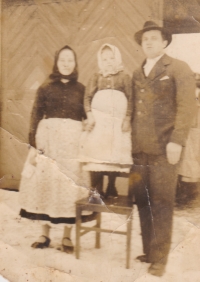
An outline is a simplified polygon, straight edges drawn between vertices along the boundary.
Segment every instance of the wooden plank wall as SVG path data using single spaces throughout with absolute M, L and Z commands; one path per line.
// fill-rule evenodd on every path
M 106 43 L 116 44 L 121 51 L 125 68 L 127 72 L 131 75 L 132 71 L 141 63 L 143 56 L 140 49 L 133 40 L 133 34 L 142 27 L 144 22 L 151 19 L 161 21 L 162 17 L 161 1 L 157 0 L 84 0 L 80 1 L 52 0 L 36 0 L 22 1 L 6 0 L 3 3 L 2 14 L 2 53 L 3 57 L 2 66 L 2 85 L 3 95 L 2 101 L 3 105 L 2 118 L 1 141 L 1 182 L 1 187 L 17 187 L 19 182 L 21 172 L 27 153 L 27 146 L 30 114 L 37 88 L 45 79 L 51 71 L 53 63 L 53 58 L 56 50 L 67 44 L 73 47 L 77 52 L 79 67 L 79 79 L 83 84 L 87 84 L 88 79 L 97 68 L 96 54 L 101 44 Z

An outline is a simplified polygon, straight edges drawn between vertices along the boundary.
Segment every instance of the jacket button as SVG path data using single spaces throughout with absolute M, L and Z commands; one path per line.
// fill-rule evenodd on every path
M 141 104 L 141 103 L 144 101 L 140 100 L 137 102 Z
M 139 91 L 143 93 L 143 92 L 146 90 L 142 89 Z
M 141 115 L 141 111 L 139 111 L 138 110 L 137 115 Z

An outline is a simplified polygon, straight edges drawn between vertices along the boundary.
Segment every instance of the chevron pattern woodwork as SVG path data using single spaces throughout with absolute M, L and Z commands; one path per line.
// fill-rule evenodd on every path
M 86 85 L 89 78 L 95 70 L 97 72 L 97 62 L 96 57 L 98 49 L 102 44 L 107 42 L 118 46 L 121 52 L 126 71 L 131 75 L 132 71 L 141 63 L 143 56 L 139 47 L 134 43 L 133 36 L 134 32 L 142 27 L 145 21 L 152 18 L 153 13 L 152 8 L 152 1 L 160 2 L 157 0 L 81 0 L 83 1 L 71 0 L 32 0 L 26 1 L 20 0 L 12 1 L 8 0 L 9 5 L 3 5 L 2 50 L 3 55 L 2 68 L 3 103 L 2 126 L 6 131 L 13 135 L 22 142 L 28 142 L 28 134 L 30 114 L 36 91 L 39 86 L 51 72 L 55 51 L 67 44 L 74 48 L 77 52 L 79 68 L 79 80 Z

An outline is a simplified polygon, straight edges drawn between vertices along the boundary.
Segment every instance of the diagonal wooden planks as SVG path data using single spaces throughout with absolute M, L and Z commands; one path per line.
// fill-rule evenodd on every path
M 67 44 L 71 46 L 76 50 L 78 57 L 80 79 L 85 85 L 94 70 L 98 71 L 97 64 L 96 55 L 99 48 L 102 44 L 107 42 L 118 46 L 121 52 L 126 70 L 131 74 L 133 70 L 141 61 L 143 57 L 137 45 L 133 39 L 134 32 L 142 27 L 144 21 L 150 18 L 151 12 L 150 6 L 146 4 L 147 0 L 93 0 L 71 1 L 49 1 L 36 0 L 30 5 L 17 5 L 13 6 L 11 5 L 3 10 L 4 18 L 4 46 L 3 46 L 5 62 L 4 66 L 4 73 L 6 73 L 6 85 L 4 82 L 5 93 L 13 93 L 9 99 L 16 100 L 23 100 L 33 85 L 37 85 L 41 81 L 41 77 L 47 77 L 52 69 L 55 51 Z M 31 95 L 34 99 L 34 90 Z M 20 111 L 20 105 L 17 109 Z

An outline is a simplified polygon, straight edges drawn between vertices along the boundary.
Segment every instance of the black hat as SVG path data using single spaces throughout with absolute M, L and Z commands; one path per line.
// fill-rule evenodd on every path
M 136 42 L 140 45 L 141 45 L 142 37 L 143 33 L 147 31 L 154 30 L 160 30 L 162 33 L 164 37 L 168 42 L 166 47 L 170 44 L 172 40 L 172 36 L 171 34 L 166 28 L 160 27 L 154 22 L 152 21 L 146 21 L 144 24 L 143 29 L 135 33 L 134 38 Z

